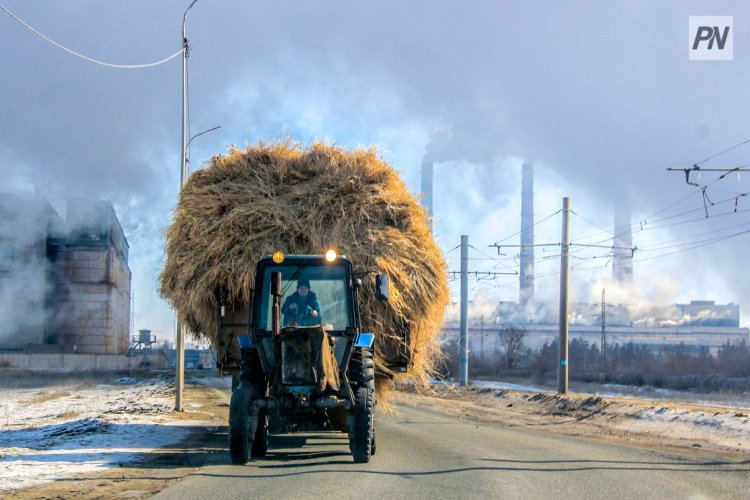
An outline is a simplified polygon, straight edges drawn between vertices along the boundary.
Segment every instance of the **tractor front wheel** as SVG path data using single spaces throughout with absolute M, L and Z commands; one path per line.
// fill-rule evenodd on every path
M 232 463 L 241 465 L 246 464 L 249 460 L 251 448 L 254 456 L 256 451 L 250 432 L 250 421 L 251 417 L 250 412 L 253 403 L 259 396 L 259 392 L 255 386 L 242 380 L 239 387 L 232 394 L 230 403 L 229 424 L 229 450 Z M 268 422 L 266 419 L 262 419 L 258 424 L 258 431 L 260 431 L 262 421 Z
M 356 392 L 355 397 L 355 406 L 353 410 L 353 425 L 351 425 L 349 430 L 350 436 L 350 447 L 353 457 L 355 463 L 368 463 L 373 451 L 375 441 L 374 418 L 374 403 L 375 395 L 372 389 L 365 387 L 359 387 Z

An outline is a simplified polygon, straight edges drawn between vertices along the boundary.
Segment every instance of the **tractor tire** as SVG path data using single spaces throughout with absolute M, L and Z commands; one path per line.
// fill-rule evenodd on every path
M 267 453 L 269 436 L 268 432 L 269 420 L 267 410 L 263 409 L 259 416 L 259 420 L 255 436 L 252 443 L 251 454 L 252 457 L 265 457 Z
M 259 392 L 255 385 L 243 381 L 240 385 L 232 394 L 230 404 L 228 437 L 229 439 L 229 448 L 231 460 L 233 464 L 244 465 L 249 461 L 252 443 L 253 441 L 249 435 L 250 421 L 250 411 L 252 404 L 259 396 Z
M 350 364 L 350 378 L 355 388 L 364 387 L 372 390 L 374 395 L 375 387 L 375 374 L 373 352 L 371 349 L 363 348 L 358 348 L 353 352 Z
M 355 399 L 355 406 L 353 410 L 353 424 L 349 430 L 350 443 L 350 447 L 353 457 L 355 463 L 367 463 L 370 459 L 375 438 L 374 421 L 374 391 L 366 387 L 360 387 L 356 390 Z

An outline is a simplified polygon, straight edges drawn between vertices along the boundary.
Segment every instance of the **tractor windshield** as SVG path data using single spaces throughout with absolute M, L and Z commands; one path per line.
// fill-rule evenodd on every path
M 258 276 L 262 290 L 256 290 L 256 300 L 253 318 L 253 329 L 271 330 L 272 300 L 270 292 L 271 272 L 282 272 L 282 294 L 280 303 L 282 307 L 282 326 L 296 325 L 301 326 L 322 325 L 327 331 L 343 331 L 354 325 L 346 268 L 338 265 L 268 265 L 263 268 L 262 276 Z

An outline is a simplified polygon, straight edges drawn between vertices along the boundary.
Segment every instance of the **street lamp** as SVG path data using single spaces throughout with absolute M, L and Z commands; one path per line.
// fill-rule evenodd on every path
M 221 128 L 221 125 L 208 129 L 203 131 L 199 133 L 194 135 L 188 140 L 185 148 L 186 150 L 186 161 L 185 159 L 186 165 L 190 164 L 189 155 L 187 151 L 189 151 L 190 145 L 193 140 L 198 137 L 205 134 L 218 129 Z
M 186 154 L 186 118 L 188 106 L 187 99 L 187 59 L 189 55 L 189 46 L 186 34 L 186 28 L 187 16 L 190 10 L 198 0 L 193 0 L 183 14 L 182 27 L 182 45 L 183 49 L 182 70 L 182 120 L 181 143 L 181 158 L 180 191 L 181 192 L 185 182 L 187 173 Z M 176 364 L 176 381 L 175 410 L 182 411 L 182 395 L 184 387 L 185 335 L 185 328 L 178 316 L 177 321 Z

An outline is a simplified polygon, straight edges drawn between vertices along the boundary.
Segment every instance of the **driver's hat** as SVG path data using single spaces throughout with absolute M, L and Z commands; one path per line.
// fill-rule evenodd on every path
M 299 278 L 297 281 L 297 288 L 304 287 L 310 288 L 310 282 L 308 278 L 306 278 L 302 277 L 304 278 Z

